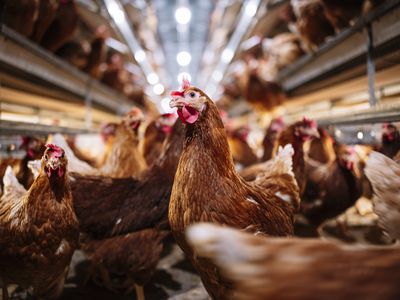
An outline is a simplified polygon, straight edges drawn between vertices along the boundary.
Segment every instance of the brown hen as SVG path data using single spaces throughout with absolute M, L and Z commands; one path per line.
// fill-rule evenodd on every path
M 220 227 L 210 224 L 198 224 L 188 230 L 188 239 L 195 250 L 196 255 L 209 259 L 219 267 L 223 275 L 234 283 L 234 295 L 231 299 L 240 300 L 262 300 L 269 299 L 292 300 L 315 300 L 326 299 L 331 300 L 344 299 L 367 300 L 379 300 L 383 299 L 392 300 L 399 299 L 400 295 L 398 284 L 400 277 L 400 247 L 371 247 L 371 248 L 348 246 L 333 242 L 322 241 L 315 239 L 287 239 L 256 236 L 233 229 Z
M 67 171 L 67 160 L 62 149 L 54 145 L 48 144 L 42 160 L 42 166 L 40 174 L 35 180 L 30 189 L 19 197 L 15 197 L 15 193 L 5 193 L 0 200 L 0 279 L 3 289 L 3 299 L 7 299 L 6 288 L 7 284 L 16 284 L 26 289 L 33 287 L 33 293 L 37 298 L 55 299 L 61 294 L 71 258 L 74 251 L 78 245 L 78 239 L 79 231 L 78 222 L 73 210 L 72 198 Z
M 181 91 L 176 91 L 172 93 L 171 107 L 177 107 L 179 117 L 185 125 L 185 134 L 184 147 L 176 173 L 169 206 L 169 220 L 172 232 L 178 244 L 189 258 L 198 271 L 207 290 L 213 299 L 229 299 L 231 288 L 230 283 L 222 277 L 215 265 L 196 257 L 185 239 L 185 231 L 188 226 L 196 222 L 205 221 L 228 225 L 245 230 L 262 234 L 281 236 L 289 236 L 293 234 L 293 214 L 294 210 L 284 191 L 265 189 L 253 184 L 246 183 L 235 170 L 224 127 L 218 109 L 206 94 L 184 81 Z M 280 185 L 286 188 L 288 183 L 285 179 L 289 176 L 293 177 L 290 170 L 284 168 L 268 178 L 270 185 L 276 187 Z M 296 182 L 292 180 L 292 189 L 297 190 Z

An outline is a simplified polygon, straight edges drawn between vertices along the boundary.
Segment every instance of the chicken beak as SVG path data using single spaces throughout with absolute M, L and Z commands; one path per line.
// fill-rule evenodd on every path
M 174 107 L 181 108 L 185 105 L 185 102 L 183 98 L 179 97 L 175 97 L 173 98 L 172 98 L 169 104 L 170 106 L 170 108 L 176 108 Z
M 307 134 L 311 137 L 316 138 L 320 138 L 320 133 L 319 135 L 318 128 L 316 127 L 311 127 L 313 128 L 309 128 L 307 131 Z

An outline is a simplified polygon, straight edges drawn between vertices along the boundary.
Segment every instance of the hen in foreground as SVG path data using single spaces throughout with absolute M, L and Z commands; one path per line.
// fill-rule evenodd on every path
M 27 192 L 18 197 L 16 193 L 5 193 L 0 200 L 0 282 L 3 288 L 3 299 L 7 299 L 7 285 L 16 284 L 26 289 L 32 287 L 33 294 L 39 298 L 52 299 L 56 298 L 61 294 L 72 255 L 78 244 L 78 237 L 79 233 L 78 222 L 72 207 L 72 199 L 67 170 L 67 160 L 62 149 L 52 144 L 48 144 L 42 160 L 41 172 Z
M 377 152 L 372 152 L 370 155 L 366 165 L 365 172 L 372 185 L 374 193 L 373 199 L 374 207 L 374 211 L 379 217 L 379 224 L 392 238 L 400 240 L 400 164 L 399 164 L 382 154 Z
M 169 210 L 169 219 L 172 232 L 178 244 L 189 258 L 198 271 L 207 290 L 213 299 L 230 299 L 231 285 L 220 274 L 215 265 L 194 256 L 191 248 L 185 238 L 185 229 L 193 223 L 204 221 L 228 225 L 260 234 L 279 236 L 289 236 L 293 234 L 293 209 L 290 197 L 285 193 L 289 181 L 293 190 L 298 188 L 291 170 L 284 169 L 263 180 L 263 186 L 268 185 L 267 180 L 269 180 L 269 190 L 246 182 L 236 173 L 228 144 L 226 133 L 217 107 L 204 92 L 197 88 L 190 86 L 189 82 L 184 81 L 181 91 L 172 92 L 172 100 L 169 106 L 178 108 L 178 114 L 182 122 L 186 124 L 184 146 L 177 170 L 171 195 Z
M 380 247 L 368 248 L 340 245 L 342 244 L 312 239 L 293 239 L 273 238 L 251 235 L 234 229 L 221 227 L 210 224 L 199 224 L 190 228 L 187 233 L 189 241 L 194 248 L 197 255 L 210 259 L 220 267 L 223 274 L 233 282 L 235 292 L 232 299 L 241 300 L 263 300 L 268 299 L 295 300 L 317 300 L 322 299 L 335 300 L 339 299 L 370 300 L 392 300 L 399 299 L 400 295 L 398 284 L 400 277 L 400 256 L 399 247 Z

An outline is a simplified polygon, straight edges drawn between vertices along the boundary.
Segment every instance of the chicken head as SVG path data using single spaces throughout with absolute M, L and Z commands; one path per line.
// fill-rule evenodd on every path
M 190 86 L 189 80 L 184 79 L 182 85 L 181 90 L 171 92 L 172 99 L 170 102 L 170 108 L 177 108 L 177 112 L 179 117 L 184 124 L 192 124 L 196 122 L 199 118 L 201 114 L 204 110 L 206 106 L 206 102 L 208 101 L 208 97 L 200 90 L 194 87 Z
M 67 159 L 65 153 L 63 149 L 53 144 L 47 144 L 45 152 L 42 159 L 42 165 L 44 168 L 44 170 L 49 178 L 62 178 L 66 172 L 67 166 Z

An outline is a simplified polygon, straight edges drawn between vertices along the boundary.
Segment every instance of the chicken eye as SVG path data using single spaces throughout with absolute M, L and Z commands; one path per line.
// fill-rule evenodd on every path
M 44 156 L 45 160 L 48 160 L 48 155 L 47 154 Z
M 189 95 L 192 99 L 193 98 L 196 96 L 195 92 L 190 92 Z

